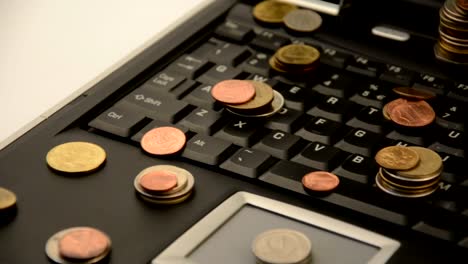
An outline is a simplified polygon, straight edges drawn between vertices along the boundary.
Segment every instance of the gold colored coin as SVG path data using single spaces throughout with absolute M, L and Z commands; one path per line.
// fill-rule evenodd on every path
M 275 55 L 280 62 L 284 64 L 291 65 L 298 65 L 305 66 L 310 65 L 316 62 L 320 57 L 320 52 L 315 48 L 307 45 L 301 44 L 290 44 L 279 49 Z
M 17 200 L 16 195 L 12 192 L 4 188 L 1 188 L 0 186 L 0 210 L 8 209 L 9 208 L 15 205 Z
M 317 13 L 311 10 L 303 9 L 298 9 L 290 12 L 284 17 L 284 24 L 290 29 L 297 32 L 312 32 L 318 29 L 322 25 L 322 20 L 321 16 Z
M 397 146 L 391 146 L 382 149 L 376 154 L 375 159 L 378 164 L 382 167 L 387 169 L 400 170 L 408 170 L 414 168 L 419 162 L 419 157 L 418 153 L 414 150 L 407 147 Z
M 51 149 L 48 153 L 46 157 L 47 164 L 53 169 L 61 172 L 70 173 L 81 173 L 90 172 L 96 169 L 103 164 L 106 158 L 106 154 L 105 150 L 96 144 L 85 142 L 69 142 L 57 146 Z
M 265 83 L 256 81 L 248 81 L 252 83 L 255 88 L 255 95 L 253 99 L 243 104 L 237 104 L 235 105 L 227 104 L 228 107 L 233 109 L 240 110 L 253 110 L 261 108 L 267 106 L 273 101 L 274 95 L 273 90 L 271 86 Z
M 420 159 L 420 162 L 413 168 L 409 170 L 401 171 L 397 171 L 397 174 L 404 177 L 413 178 L 424 178 L 429 175 L 434 175 L 441 171 L 443 166 L 443 162 L 441 158 L 437 153 L 430 149 L 422 147 L 407 147 L 417 152 Z
M 261 2 L 254 7 L 253 12 L 253 16 L 258 20 L 262 22 L 275 24 L 283 22 L 283 17 L 291 11 L 297 9 L 297 6 L 272 0 L 268 0 L 270 1 L 265 1 Z

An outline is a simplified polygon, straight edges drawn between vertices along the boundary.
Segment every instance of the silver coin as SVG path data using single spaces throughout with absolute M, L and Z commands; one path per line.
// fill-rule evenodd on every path
M 389 185 L 380 177 L 380 173 L 378 173 L 375 178 L 375 182 L 377 187 L 383 191 L 391 195 L 399 197 L 410 198 L 418 198 L 427 196 L 431 194 L 437 190 L 438 189 L 438 185 L 437 184 L 432 187 L 422 191 L 416 192 L 407 192 L 399 190 L 400 189 L 393 188 Z
M 76 261 L 70 261 L 65 259 L 60 255 L 59 250 L 59 242 L 63 236 L 72 231 L 80 229 L 84 227 L 72 227 L 74 228 L 69 228 L 56 233 L 47 240 L 45 250 L 46 254 L 50 259 L 56 263 L 63 264 L 93 264 L 98 262 L 105 258 L 109 255 L 111 247 L 111 244 L 110 244 L 105 252 L 99 256 L 88 260 L 78 262 Z M 111 243 L 110 238 L 108 243 Z
M 252 246 L 252 250 L 255 256 L 260 263 L 283 264 L 291 264 L 304 263 L 304 261 L 309 259 L 311 255 L 311 243 L 307 236 L 300 232 L 289 229 L 271 229 L 259 234 L 254 240 Z
M 226 108 L 226 110 L 233 114 L 243 117 L 254 118 L 262 118 L 271 116 L 275 114 L 281 110 L 283 108 L 284 104 L 284 98 L 280 93 L 275 90 L 273 91 L 274 95 L 274 98 L 270 105 L 271 106 L 262 112 L 258 113 L 246 114 L 248 113 L 240 113 L 234 110 L 235 109 Z
M 312 32 L 318 29 L 322 25 L 322 20 L 321 16 L 317 13 L 311 10 L 301 9 L 297 9 L 288 13 L 283 19 L 284 24 L 290 29 L 299 32 Z

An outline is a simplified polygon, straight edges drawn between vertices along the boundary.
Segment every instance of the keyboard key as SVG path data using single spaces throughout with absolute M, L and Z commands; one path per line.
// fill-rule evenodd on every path
M 191 80 L 187 80 L 181 84 L 173 89 L 168 93 L 165 93 L 165 94 L 174 99 L 179 99 L 185 96 L 192 91 L 195 87 L 199 85 L 199 83 L 195 81 Z
M 357 106 L 353 102 L 333 96 L 329 96 L 322 100 L 319 104 L 308 111 L 307 110 L 307 114 L 314 116 L 318 116 L 322 117 L 338 122 L 344 122 L 348 120 L 351 115 L 355 113 L 354 111 L 358 111 Z
M 163 92 L 167 92 L 173 89 L 182 83 L 187 79 L 183 76 L 178 74 L 169 72 L 168 71 L 164 71 L 157 74 L 149 80 L 143 84 L 142 88 L 150 90 L 152 89 L 153 90 Z
M 210 165 L 218 165 L 230 156 L 235 150 L 230 142 L 224 140 L 201 134 L 197 134 L 188 141 L 182 154 L 183 157 L 196 161 Z
M 425 222 L 422 221 L 413 226 L 412 229 L 423 233 L 440 239 L 450 241 L 454 241 L 455 239 L 455 233 L 451 230 L 438 227 L 436 227 Z
M 344 68 L 346 63 L 351 57 L 351 55 L 336 50 L 332 48 L 324 48 L 320 58 L 321 63 L 323 63 L 330 66 L 338 68 Z
M 256 52 L 245 62 L 240 66 L 244 71 L 255 74 L 259 74 L 264 76 L 268 76 L 269 74 L 270 68 L 269 63 L 269 59 L 271 55 L 266 53 L 260 52 Z
M 242 72 L 241 70 L 229 66 L 223 65 L 215 65 L 209 70 L 204 74 L 200 76 L 197 80 L 202 83 L 205 83 L 210 85 L 214 85 L 219 82 L 223 80 L 242 78 L 240 76 Z
M 313 142 L 306 147 L 301 153 L 297 155 L 291 160 L 298 163 L 321 170 L 330 171 L 337 167 L 343 160 L 344 156 L 344 152 L 337 148 L 324 144 L 317 142 Z
M 212 96 L 211 93 L 212 85 L 204 84 L 199 84 L 198 86 L 187 95 L 183 98 L 183 100 L 191 104 L 196 106 L 219 110 L 221 107 Z
M 158 120 L 153 120 L 131 138 L 134 141 L 139 143 L 144 135 L 149 131 L 155 128 L 161 127 L 165 127 L 169 126 L 170 127 L 174 127 L 179 129 L 185 133 L 186 133 L 190 130 L 189 129 L 185 127 L 180 125 L 176 125 L 166 122 Z
M 300 111 L 304 111 L 308 109 L 317 103 L 322 97 L 321 95 L 313 91 L 309 88 L 305 88 L 300 86 L 294 85 L 290 86 L 286 84 L 280 84 L 284 87 L 281 90 L 281 94 L 283 95 L 286 107 L 292 109 Z
M 417 88 L 421 88 L 430 90 L 438 94 L 438 95 L 442 95 L 446 93 L 448 89 L 448 84 L 446 80 L 427 74 L 421 74 L 417 76 L 416 77 L 415 82 L 413 86 L 413 87 Z
M 251 56 L 251 52 L 245 47 L 234 44 L 228 43 L 224 43 L 216 48 L 208 54 L 208 59 L 212 62 L 216 63 L 216 64 L 236 66 L 244 61 Z
M 341 165 L 341 166 L 334 170 L 333 173 L 339 176 L 361 183 L 366 184 L 373 183 L 376 175 L 378 171 L 378 168 L 375 162 L 372 158 L 357 154 L 351 154 Z
M 299 111 L 287 108 L 282 108 L 278 113 L 269 118 L 265 126 L 266 127 L 273 130 L 277 129 L 283 131 L 290 133 L 297 131 L 300 127 L 300 126 L 303 121 L 303 114 Z
M 397 84 L 403 86 L 411 87 L 415 74 L 415 73 L 409 70 L 399 66 L 387 64 L 384 71 L 383 72 L 380 76 L 379 79 Z
M 220 167 L 229 171 L 248 177 L 252 178 L 256 178 L 270 167 L 271 167 L 274 162 L 270 155 L 259 150 L 247 148 L 242 148 L 236 152 L 233 156 L 220 165 Z
M 275 52 L 281 47 L 290 44 L 291 42 L 289 39 L 278 35 L 272 32 L 268 31 L 264 31 L 260 33 L 251 41 L 251 45 L 256 48 L 269 52 Z
M 350 59 L 349 62 L 348 67 L 347 65 L 346 70 L 363 75 L 371 77 L 377 77 L 383 69 L 383 65 L 380 63 L 371 60 L 365 57 L 361 56 L 355 56 Z
M 280 84 L 280 83 L 278 80 L 261 75 L 257 74 L 251 74 L 250 76 L 245 79 L 247 80 L 251 80 L 265 83 L 269 85 L 276 90 Z
M 277 130 L 272 131 L 253 147 L 253 148 L 265 151 L 275 157 L 282 159 L 289 159 L 293 156 L 297 154 L 304 146 L 304 142 L 301 137 Z
M 463 148 L 463 146 L 457 147 L 450 147 L 439 142 L 435 142 L 428 147 L 428 148 L 433 150 L 437 152 L 450 153 L 450 154 L 458 157 L 463 158 L 465 157 L 465 151 Z
M 450 129 L 460 130 L 463 131 L 465 127 L 465 118 L 464 114 L 468 108 L 460 101 L 452 99 L 448 99 L 442 102 L 441 106 L 436 109 L 436 123 L 441 126 Z
M 255 36 L 255 35 L 252 29 L 248 27 L 244 26 L 232 21 L 226 21 L 216 28 L 215 33 L 218 37 L 239 43 L 244 43 L 248 41 Z
M 466 136 L 464 131 L 462 131 L 451 129 L 439 129 L 441 130 L 437 133 L 438 137 L 437 135 L 438 142 L 439 142 L 450 147 L 462 149 L 465 147 L 466 140 Z
M 358 92 L 350 98 L 350 100 L 364 106 L 372 106 L 376 108 L 384 108 L 385 103 L 389 101 L 395 97 L 392 91 L 392 86 L 387 83 L 370 81 L 366 81 L 358 84 Z
M 178 124 L 186 127 L 195 132 L 208 134 L 210 135 L 217 131 L 224 125 L 225 121 L 220 113 L 215 111 L 211 109 L 200 108 L 196 108 L 187 116 L 181 120 Z
M 247 147 L 251 146 L 261 138 L 263 133 L 262 124 L 255 120 L 235 119 L 230 118 L 232 121 L 226 125 L 223 129 L 216 133 L 215 136 L 226 140 L 240 146 Z
M 335 72 L 331 71 L 327 71 L 320 74 L 322 76 L 326 76 L 320 82 L 319 84 L 315 85 L 312 89 L 315 91 L 320 93 L 324 95 L 329 95 L 338 97 L 342 98 L 344 97 L 348 97 L 354 93 L 354 88 L 356 81 L 356 77 L 354 77 L 349 74 L 336 71 Z
M 414 146 L 423 146 L 427 145 L 427 139 L 426 139 L 419 135 L 423 135 L 423 133 L 419 133 L 418 135 L 410 135 L 404 134 L 401 132 L 394 130 L 386 134 L 386 138 L 391 139 L 395 141 L 407 142 Z
M 349 133 L 339 142 L 334 146 L 348 152 L 360 154 L 368 157 L 372 156 L 373 153 L 381 137 L 377 134 L 363 129 L 355 128 Z
M 176 100 L 163 93 L 152 90 L 139 88 L 127 96 L 117 104 L 117 105 L 135 109 L 135 111 L 139 111 L 147 116 L 147 117 L 173 123 L 177 121 L 184 116 L 190 111 L 189 105 L 184 102 Z
M 313 171 L 316 171 L 316 169 L 300 164 L 294 162 L 283 160 L 281 160 L 267 171 L 264 175 L 260 176 L 261 180 L 271 183 L 279 183 L 279 186 L 284 187 L 281 184 L 281 178 L 288 179 L 296 182 L 300 184 L 303 176 Z
M 355 128 L 362 128 L 375 133 L 382 133 L 384 129 L 383 124 L 384 124 L 383 119 L 383 115 L 382 110 L 371 106 L 368 106 L 361 110 L 356 116 L 345 124 L 349 126 Z
M 465 167 L 466 167 L 464 159 L 456 156 L 445 153 L 437 153 L 441 156 L 444 166 L 443 171 L 441 176 L 442 180 L 452 184 L 459 183 L 467 179 L 468 179 L 468 178 L 465 174 Z
M 189 54 L 187 54 L 182 56 L 165 69 L 169 72 L 174 72 L 181 75 L 191 79 L 195 79 L 196 78 L 210 67 L 210 63 L 205 59 L 199 58 Z
M 145 115 L 133 109 L 122 107 L 114 106 L 105 111 L 87 125 L 91 127 L 113 134 L 122 137 L 128 137 L 133 134 L 140 129 L 145 119 Z
M 316 117 L 310 121 L 301 129 L 295 133 L 297 135 L 309 141 L 315 141 L 326 144 L 331 145 L 335 143 L 343 134 L 346 130 L 342 126 L 340 123 L 324 118 L 320 117 Z
M 468 102 L 468 84 L 461 83 L 457 83 L 450 91 L 449 90 L 448 97 L 452 98 L 457 99 L 464 102 Z

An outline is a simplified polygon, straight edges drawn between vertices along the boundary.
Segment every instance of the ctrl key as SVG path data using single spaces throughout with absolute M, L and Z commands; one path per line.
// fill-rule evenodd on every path
M 89 123 L 88 125 L 99 130 L 103 131 L 122 137 L 128 137 L 133 134 L 141 128 L 143 124 L 142 123 L 145 119 L 145 115 L 130 109 L 125 108 L 121 106 L 118 107 L 114 106 L 105 111 L 96 118 Z

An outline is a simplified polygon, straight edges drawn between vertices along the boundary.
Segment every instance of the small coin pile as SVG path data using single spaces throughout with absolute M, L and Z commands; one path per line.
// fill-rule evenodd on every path
M 414 198 L 426 196 L 431 194 L 437 190 L 443 168 L 443 163 L 441 157 L 435 152 L 429 149 L 421 147 L 390 146 L 382 149 L 376 154 L 375 159 L 380 166 L 379 172 L 376 177 L 376 185 L 383 191 L 395 196 L 410 198 Z
M 106 161 L 106 153 L 103 148 L 93 143 L 85 142 L 67 142 L 59 145 L 51 149 L 47 154 L 46 161 L 49 167 L 59 172 L 71 174 L 88 173 L 97 169 Z
M 251 80 L 225 80 L 216 84 L 211 90 L 211 94 L 213 98 L 224 106 L 226 110 L 236 115 L 244 117 L 267 117 L 275 114 L 284 106 L 284 100 L 283 96 L 269 85 L 265 83 Z
M 298 231 L 290 229 L 271 229 L 257 235 L 252 244 L 252 251 L 256 258 L 256 263 L 263 264 L 303 264 L 310 263 L 312 258 L 311 251 L 311 243 L 308 237 L 304 234 Z
M 430 104 L 423 100 L 411 100 L 403 98 L 399 98 L 388 103 L 384 106 L 383 110 L 383 114 L 386 119 L 391 121 L 400 126 L 410 128 L 417 128 L 424 127 L 432 123 L 435 119 L 436 115 L 433 109 Z
M 301 75 L 309 73 L 315 70 L 319 64 L 320 53 L 319 50 L 311 46 L 304 44 L 291 44 L 281 48 L 270 58 L 269 63 L 271 68 L 277 72 L 282 73 L 294 75 Z
M 185 201 L 192 193 L 195 183 L 195 179 L 191 173 L 184 169 L 175 166 L 167 165 L 157 165 L 155 166 L 149 167 L 141 171 L 134 179 L 134 188 L 142 199 L 148 202 L 159 204 L 176 204 Z
M 159 127 L 151 130 L 146 133 L 142 138 L 140 143 L 143 150 L 150 154 L 155 155 L 161 156 L 172 155 L 177 153 L 182 150 L 185 145 L 186 141 L 186 137 L 184 132 L 177 128 L 173 127 Z
M 297 33 L 308 33 L 316 31 L 322 25 L 322 19 L 320 15 L 312 10 L 300 9 L 297 6 L 279 1 L 270 0 L 268 1 L 263 1 L 257 4 L 253 9 L 253 15 L 255 19 L 261 23 L 277 25 L 284 24 L 288 30 Z
M 439 33 L 439 39 L 435 47 L 435 54 L 438 59 L 442 61 L 457 64 L 468 65 L 468 0 L 447 0 L 439 12 L 440 16 Z
M 329 192 L 333 190 L 338 187 L 340 180 L 339 182 L 339 177 L 329 172 L 323 171 L 315 171 L 307 174 L 302 178 L 302 183 L 304 188 L 309 191 L 316 192 Z
M 111 240 L 106 234 L 99 230 L 91 227 L 73 227 L 61 231 L 55 234 L 47 241 L 45 249 L 47 256 L 56 263 L 65 264 L 73 263 L 78 264 L 90 264 L 97 263 L 105 258 L 110 254 L 111 248 Z

